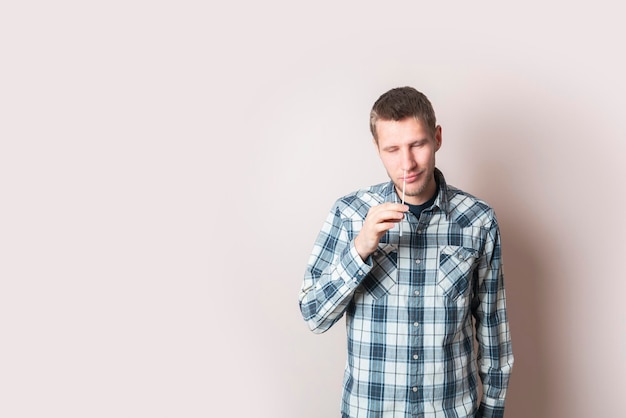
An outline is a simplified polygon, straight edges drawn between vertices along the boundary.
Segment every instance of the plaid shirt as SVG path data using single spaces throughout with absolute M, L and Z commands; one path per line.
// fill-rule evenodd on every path
M 458 189 L 447 185 L 440 171 L 436 169 L 439 191 L 433 206 L 423 211 L 418 220 L 410 211 L 405 214 L 402 238 L 397 225 L 383 236 L 375 253 L 363 261 L 355 250 L 354 241 L 370 208 L 384 202 L 400 202 L 392 182 L 377 185 L 340 198 L 333 207 L 316 241 L 308 264 L 299 298 L 301 313 L 313 332 L 323 333 L 346 314 L 348 353 L 343 386 L 342 411 L 344 417 L 356 418 L 469 417 L 503 417 L 506 390 L 513 362 L 503 283 L 499 227 L 493 210 L 484 202 Z M 482 382 L 482 400 L 478 401 L 478 375 Z

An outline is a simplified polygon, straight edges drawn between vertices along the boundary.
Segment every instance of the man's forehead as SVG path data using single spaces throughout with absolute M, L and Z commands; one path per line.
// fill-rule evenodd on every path
M 399 120 L 381 120 L 377 122 L 376 128 L 379 139 L 388 140 L 414 140 L 431 139 L 433 136 L 433 132 L 425 127 L 423 123 L 419 119 L 412 117 Z

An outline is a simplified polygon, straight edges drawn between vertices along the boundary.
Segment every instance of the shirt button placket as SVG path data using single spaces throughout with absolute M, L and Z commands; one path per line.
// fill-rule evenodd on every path
M 412 329 L 411 333 L 413 336 L 412 340 L 414 345 L 412 347 L 413 352 L 411 354 L 411 366 L 410 368 L 414 377 L 411 382 L 411 390 L 415 397 L 418 391 L 417 380 L 414 378 L 418 375 L 419 366 L 418 362 L 419 358 L 418 348 L 420 344 L 419 330 L 420 324 L 415 316 L 412 323 Z M 420 290 L 414 288 L 413 293 L 415 298 L 413 303 L 417 306 L 419 306 L 420 302 L 418 298 L 421 294 Z M 417 271 L 422 268 L 422 259 L 415 257 L 414 260 L 414 267 Z M 413 401 L 417 401 L 416 397 Z

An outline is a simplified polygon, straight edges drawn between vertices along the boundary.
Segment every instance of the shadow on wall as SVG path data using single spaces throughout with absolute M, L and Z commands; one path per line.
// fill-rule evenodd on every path
M 542 247 L 536 245 L 536 239 L 541 236 L 540 226 L 529 221 L 523 214 L 510 211 L 502 211 L 499 220 L 502 225 L 504 266 L 508 305 L 515 361 L 514 369 L 507 398 L 507 418 L 545 417 L 547 412 L 552 407 L 548 404 L 550 393 L 547 345 L 548 331 L 544 319 L 548 313 L 549 302 L 546 297 L 546 284 L 549 280 L 547 270 L 541 268 L 549 261 L 540 253 Z
M 549 229 L 536 213 L 542 178 L 532 146 L 521 151 L 519 145 L 530 139 L 535 128 L 531 127 L 525 132 L 519 121 L 507 121 L 500 119 L 500 123 L 489 122 L 475 130 L 468 138 L 476 151 L 475 168 L 471 169 L 472 182 L 471 192 L 490 203 L 496 211 L 501 230 L 506 292 L 515 362 L 507 396 L 506 418 L 545 417 L 550 409 L 549 400 L 551 396 L 550 370 L 547 366 L 549 355 L 549 329 L 545 319 L 550 307 L 549 293 L 550 273 L 548 268 L 550 251 L 545 250 L 551 247 Z

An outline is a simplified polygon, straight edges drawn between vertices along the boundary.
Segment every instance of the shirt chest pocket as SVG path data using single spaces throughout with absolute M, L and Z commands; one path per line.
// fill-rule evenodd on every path
M 361 283 L 362 287 L 376 300 L 381 298 L 389 293 L 392 288 L 396 285 L 397 277 L 397 247 L 392 244 L 379 244 L 378 250 L 372 254 L 372 261 L 373 265 L 371 270 Z
M 452 300 L 456 300 L 460 296 L 465 294 L 469 289 L 474 268 L 478 255 L 478 251 L 472 248 L 456 246 L 442 246 L 439 250 L 439 260 L 438 285 L 443 294 Z

